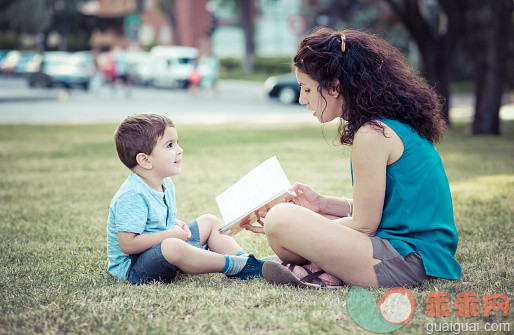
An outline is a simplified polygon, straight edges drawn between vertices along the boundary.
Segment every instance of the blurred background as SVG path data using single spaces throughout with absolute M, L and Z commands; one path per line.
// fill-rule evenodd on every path
M 194 115 L 197 121 L 236 120 L 249 115 L 273 121 L 293 119 L 303 120 L 310 115 L 297 105 L 299 89 L 291 73 L 290 60 L 296 51 L 299 40 L 318 26 L 329 26 L 341 29 L 353 28 L 379 35 L 400 49 L 411 66 L 422 75 L 445 99 L 444 115 L 449 123 L 461 119 L 469 121 L 472 134 L 501 134 L 501 119 L 513 118 L 514 58 L 513 0 L 193 0 L 0 0 L 0 122 L 83 121 L 119 121 L 121 117 L 151 107 L 153 111 L 173 110 L 179 118 Z

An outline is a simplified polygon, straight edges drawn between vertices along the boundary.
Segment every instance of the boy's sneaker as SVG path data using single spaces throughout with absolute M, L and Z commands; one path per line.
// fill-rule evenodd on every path
M 231 280 L 233 279 L 244 280 L 255 277 L 262 277 L 262 267 L 265 262 L 256 258 L 253 254 L 249 254 L 248 259 L 246 264 L 240 272 L 234 275 L 227 275 L 228 279 Z

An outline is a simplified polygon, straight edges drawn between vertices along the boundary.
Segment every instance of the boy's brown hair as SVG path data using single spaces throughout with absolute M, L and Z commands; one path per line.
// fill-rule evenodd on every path
M 142 153 L 150 155 L 154 148 L 159 138 L 162 137 L 167 127 L 175 127 L 173 121 L 166 116 L 160 114 L 150 113 L 142 113 L 129 116 L 123 121 L 117 129 L 114 135 L 118 155 L 123 164 L 130 169 L 134 168 L 137 164 L 136 158 L 137 154 Z

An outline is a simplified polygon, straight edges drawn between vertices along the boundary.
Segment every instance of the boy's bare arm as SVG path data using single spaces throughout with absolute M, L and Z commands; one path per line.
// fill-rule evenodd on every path
M 118 232 L 118 240 L 121 250 L 126 254 L 138 254 L 143 252 L 149 249 L 160 242 L 167 238 L 178 238 L 187 241 L 188 239 L 188 234 L 185 230 L 178 226 L 174 226 L 174 227 L 168 230 L 163 231 L 154 233 L 149 233 L 137 234 L 129 232 Z

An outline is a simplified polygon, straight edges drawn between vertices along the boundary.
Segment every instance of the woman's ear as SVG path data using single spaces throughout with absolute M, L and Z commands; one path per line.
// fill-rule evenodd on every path
M 338 97 L 340 93 L 338 88 L 339 88 L 340 83 L 338 79 L 335 79 L 330 90 L 329 89 L 329 94 L 337 98 Z
M 147 154 L 142 153 L 138 153 L 136 156 L 136 160 L 138 164 L 139 165 L 143 168 L 146 169 L 150 169 L 152 168 L 152 164 Z

